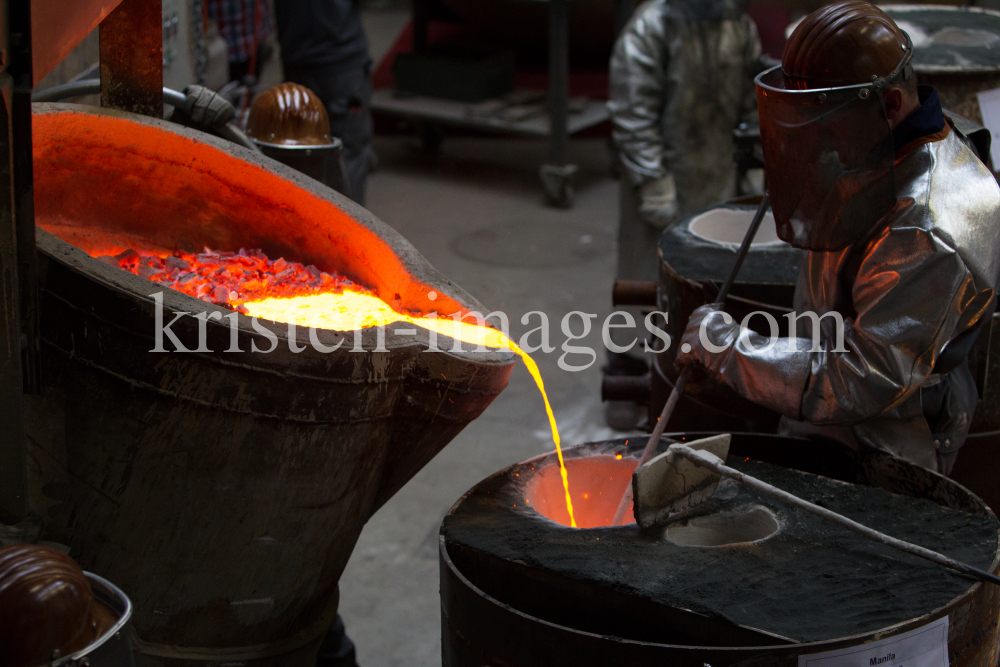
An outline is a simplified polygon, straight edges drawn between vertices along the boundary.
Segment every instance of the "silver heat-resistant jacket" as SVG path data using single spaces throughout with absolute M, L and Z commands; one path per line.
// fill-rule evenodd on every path
M 820 434 L 854 445 L 865 443 L 936 471 L 937 465 L 932 435 L 922 413 L 920 391 L 945 345 L 977 321 L 996 289 L 1000 267 L 1000 190 L 991 174 L 954 129 L 942 140 L 922 145 L 895 162 L 897 205 L 866 239 L 838 252 L 805 251 L 796 291 L 795 313 L 839 311 L 845 323 L 843 352 L 838 353 L 834 318 L 823 318 L 819 350 L 813 352 L 812 325 L 804 318 L 798 321 L 796 338 L 781 339 L 767 351 L 753 352 L 743 345 L 732 345 L 725 353 L 709 354 L 695 345 L 695 356 L 710 374 L 751 400 L 784 414 L 783 432 L 802 435 Z M 726 324 L 720 311 L 704 316 L 708 339 L 718 346 L 736 340 L 739 326 Z M 755 334 L 748 336 L 754 347 L 763 348 L 767 339 Z M 693 327 L 689 327 L 684 339 L 690 341 Z
M 728 198 L 734 181 L 732 132 L 744 118 L 755 118 L 756 101 L 753 78 L 760 69 L 761 48 L 755 25 L 744 12 L 746 0 L 652 0 L 638 7 L 617 41 L 610 63 L 610 90 L 608 106 L 613 121 L 613 137 L 634 185 L 674 173 L 681 215 Z

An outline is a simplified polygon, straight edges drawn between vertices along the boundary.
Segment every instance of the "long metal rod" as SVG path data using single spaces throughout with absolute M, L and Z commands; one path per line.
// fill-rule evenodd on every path
M 720 475 L 729 478 L 823 518 L 872 540 L 994 584 L 1000 585 L 1000 577 L 971 566 L 915 544 L 889 536 L 825 508 L 821 507 L 760 480 L 724 465 L 720 458 L 709 452 L 696 450 L 680 443 L 671 445 L 671 449 L 687 458 L 696 465 L 710 469 Z
M 638 465 L 642 466 L 651 459 L 667 424 L 683 392 L 690 375 L 690 368 L 686 367 L 680 373 L 657 421 L 644 449 Z M 714 305 L 722 307 L 744 261 L 769 205 L 769 195 L 765 192 L 743 240 L 731 271 L 716 298 Z M 632 500 L 632 486 L 629 485 L 617 509 L 612 525 L 620 525 Z

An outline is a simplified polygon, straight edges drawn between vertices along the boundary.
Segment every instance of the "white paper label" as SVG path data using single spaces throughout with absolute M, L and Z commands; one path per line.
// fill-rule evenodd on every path
M 948 634 L 948 617 L 946 616 L 927 625 L 904 634 L 898 635 L 882 640 L 848 648 L 810 655 L 798 656 L 798 667 L 949 667 L 947 638 Z
M 992 139 L 990 152 L 994 168 L 1000 168 L 1000 89 L 977 92 L 977 95 L 984 126 L 990 131 Z

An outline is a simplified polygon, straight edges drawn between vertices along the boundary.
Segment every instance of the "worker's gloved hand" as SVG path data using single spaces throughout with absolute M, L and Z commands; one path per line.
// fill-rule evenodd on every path
M 640 199 L 639 216 L 647 224 L 657 229 L 665 229 L 676 221 L 679 213 L 675 182 L 672 173 L 662 178 L 646 181 L 639 186 L 639 195 Z
M 676 363 L 679 367 L 696 366 L 711 368 L 718 366 L 722 355 L 734 345 L 740 333 L 740 324 L 715 304 L 706 304 L 694 310 L 678 347 Z
M 235 109 L 231 103 L 221 96 L 207 88 L 197 85 L 189 85 L 183 90 L 187 100 L 187 113 L 191 126 L 204 130 L 213 130 L 218 129 L 234 119 L 236 115 Z

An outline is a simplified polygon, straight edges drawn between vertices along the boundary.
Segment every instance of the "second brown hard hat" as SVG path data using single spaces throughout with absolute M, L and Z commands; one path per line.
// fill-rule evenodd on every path
M 893 72 L 906 52 L 908 40 L 906 35 L 885 12 L 870 3 L 859 0 L 847 0 L 825 6 L 806 16 L 795 29 L 783 49 L 782 67 L 789 89 L 831 88 L 868 83 L 875 77 L 883 77 Z
M 256 98 L 251 107 L 247 124 L 247 133 L 252 139 L 263 143 L 283 145 L 328 145 L 332 143 L 328 116 L 323 103 L 309 88 L 295 83 L 283 83 L 269 89 Z
M 5 667 L 40 667 L 50 664 L 54 658 L 67 656 L 86 647 L 97 638 L 98 630 L 95 624 L 95 602 L 90 586 L 81 568 L 69 557 L 51 548 L 28 544 L 0 547 L 0 663 Z

